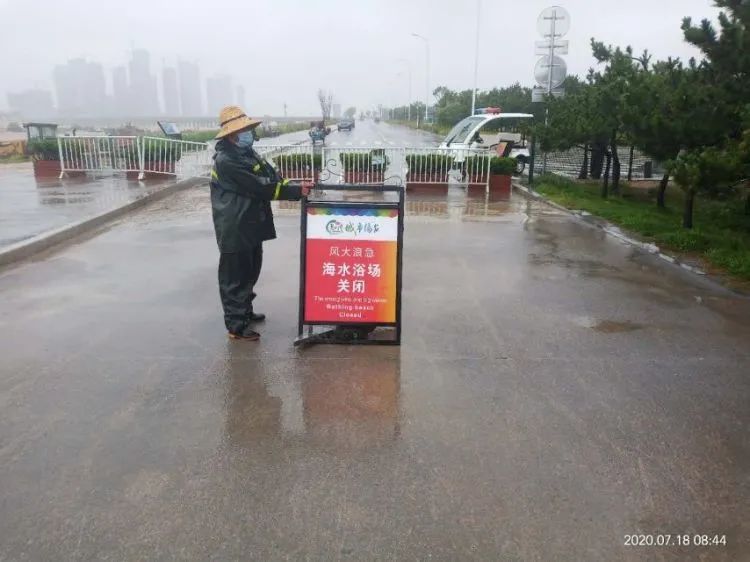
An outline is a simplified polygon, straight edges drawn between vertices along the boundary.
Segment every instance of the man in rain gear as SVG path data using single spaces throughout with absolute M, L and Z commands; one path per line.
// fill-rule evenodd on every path
M 259 340 L 260 334 L 252 329 L 252 325 L 265 319 L 264 315 L 253 310 L 254 288 L 261 272 L 264 241 L 276 238 L 271 205 L 272 200 L 297 200 L 309 193 L 312 183 L 293 184 L 281 178 L 277 171 L 253 149 L 256 128 L 262 121 L 249 118 L 238 106 L 227 106 L 220 113 L 221 130 L 218 134 L 210 185 L 213 219 L 220 256 L 218 275 L 220 293 L 226 328 L 231 339 Z

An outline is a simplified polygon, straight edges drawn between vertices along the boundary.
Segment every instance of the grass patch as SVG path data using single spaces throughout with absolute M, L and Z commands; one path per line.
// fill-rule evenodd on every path
M 9 156 L 0 158 L 0 164 L 21 163 L 30 161 L 29 157 L 25 155 L 13 155 Z
M 620 196 L 611 196 L 604 200 L 600 194 L 600 182 L 576 182 L 557 176 L 547 175 L 538 179 L 533 188 L 551 200 L 570 209 L 580 209 L 610 221 L 666 249 L 701 257 L 713 266 L 745 280 L 750 280 L 750 216 L 744 214 L 744 202 L 738 197 L 719 201 L 696 196 L 694 212 L 694 228 L 689 230 L 682 228 L 683 192 L 676 186 L 670 184 L 667 190 L 667 209 L 656 208 L 656 189 L 646 189 L 622 183 Z

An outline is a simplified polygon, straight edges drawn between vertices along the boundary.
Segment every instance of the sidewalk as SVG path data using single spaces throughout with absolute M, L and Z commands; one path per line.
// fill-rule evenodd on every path
M 177 181 L 167 175 L 162 179 L 143 182 L 129 181 L 122 175 L 96 178 L 92 177 L 58 180 L 53 178 L 38 180 L 34 177 L 32 163 L 0 164 L 0 249 L 44 233 L 103 213 L 122 205 L 139 199 Z

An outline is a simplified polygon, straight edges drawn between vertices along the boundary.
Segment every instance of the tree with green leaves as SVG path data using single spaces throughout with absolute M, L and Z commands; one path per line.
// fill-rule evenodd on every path
M 694 60 L 686 68 L 679 60 L 669 59 L 654 64 L 651 71 L 639 73 L 628 85 L 622 112 L 624 132 L 634 145 L 651 157 L 662 162 L 673 161 L 681 150 L 716 142 L 715 121 L 716 114 L 714 103 L 716 92 L 705 84 L 702 76 Z M 669 180 L 669 171 L 662 176 L 657 196 L 657 206 L 665 208 L 665 193 Z
M 748 95 L 750 88 L 750 3 L 746 0 L 715 0 L 716 6 L 723 9 L 718 18 L 720 28 L 718 32 L 709 20 L 704 19 L 699 26 L 693 26 L 691 18 L 683 19 L 682 29 L 686 40 L 700 49 L 706 58 L 696 67 L 710 102 L 711 118 L 707 124 L 709 133 L 702 143 L 688 147 L 672 162 L 671 169 L 677 182 L 686 194 L 683 226 L 691 229 L 694 195 L 699 192 L 715 192 L 730 185 L 735 185 L 745 179 L 748 173 L 745 150 L 750 106 Z
M 546 127 L 541 114 L 533 130 L 543 151 L 561 151 L 577 148 L 583 149 L 583 160 L 578 179 L 587 179 L 590 172 L 594 179 L 600 180 L 609 132 L 606 124 L 598 112 L 597 92 L 591 82 L 584 82 L 575 77 L 568 77 L 564 85 L 566 92 L 565 97 L 559 98 L 552 97 L 546 100 L 548 111 L 548 123 Z M 590 150 L 593 157 L 590 167 L 588 157 Z
M 624 50 L 610 46 L 592 39 L 591 45 L 594 58 L 605 67 L 599 72 L 590 71 L 589 79 L 595 86 L 594 111 L 600 125 L 609 132 L 609 146 L 607 156 L 607 169 L 612 164 L 612 192 L 618 195 L 621 170 L 621 165 L 617 149 L 623 128 L 626 103 L 625 96 L 631 83 L 638 80 L 641 74 L 647 72 L 651 57 L 646 50 L 640 57 L 635 57 L 630 45 Z M 608 197 L 608 174 L 605 174 L 602 190 L 602 197 Z

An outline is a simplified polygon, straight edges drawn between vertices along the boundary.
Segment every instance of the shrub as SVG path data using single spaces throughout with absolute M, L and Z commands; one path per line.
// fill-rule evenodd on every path
M 144 162 L 169 161 L 176 161 L 180 160 L 183 150 L 179 142 L 172 142 L 166 139 L 162 140 L 148 139 L 143 139 L 144 144 Z M 131 148 L 135 150 L 135 145 Z
M 38 139 L 36 140 L 31 140 L 27 146 L 27 152 L 33 160 L 48 160 L 59 161 L 59 151 L 57 139 Z
M 514 158 L 504 157 L 492 157 L 489 166 L 491 175 L 511 175 L 515 172 L 516 166 L 516 161 Z
M 407 154 L 405 158 L 410 172 L 421 173 L 429 173 L 447 171 L 451 169 L 454 161 L 454 157 L 449 155 L 436 153 L 430 154 Z
M 376 149 L 369 152 L 356 152 L 348 153 L 344 152 L 340 153 L 339 158 L 344 169 L 348 171 L 382 171 L 389 165 L 389 159 L 385 154 L 384 149 Z
M 313 166 L 315 169 L 320 170 L 322 166 L 321 154 L 316 154 L 312 155 L 308 153 L 297 153 L 293 154 L 284 154 L 273 157 L 272 159 L 274 163 L 278 168 L 283 169 L 309 168 Z
M 470 174 L 483 174 L 487 172 L 486 156 L 478 155 L 476 156 L 469 156 L 464 159 L 464 164 L 466 172 Z

